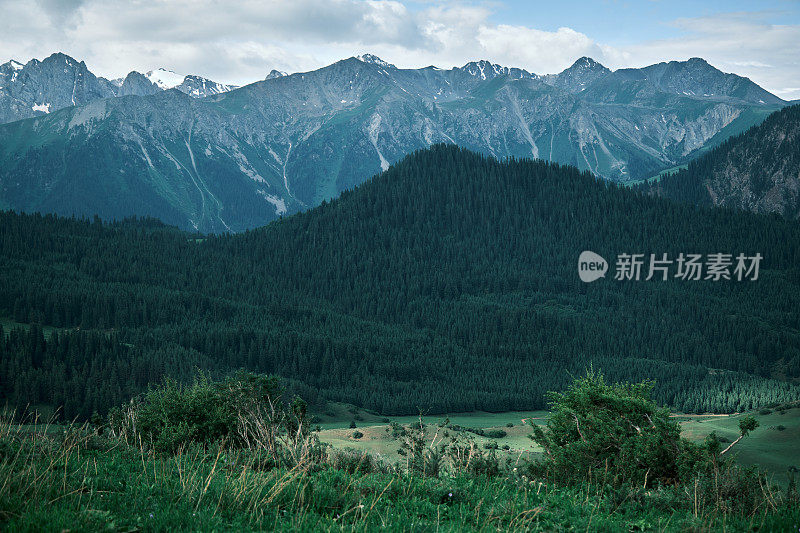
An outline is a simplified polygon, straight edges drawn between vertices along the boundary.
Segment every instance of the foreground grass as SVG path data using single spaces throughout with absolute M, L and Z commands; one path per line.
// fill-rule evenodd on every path
M 296 464 L 293 468 L 272 466 L 270 459 L 256 452 L 190 451 L 172 455 L 154 454 L 101 437 L 78 427 L 54 432 L 43 427 L 30 431 L 10 424 L 0 425 L 0 528 L 7 531 L 105 531 L 203 530 L 210 531 L 282 530 L 299 531 L 342 530 L 434 531 L 495 530 L 598 531 L 796 531 L 800 521 L 800 510 L 772 504 L 748 516 L 730 514 L 712 506 L 696 506 L 689 488 L 649 491 L 608 491 L 589 484 L 574 488 L 553 487 L 514 471 L 492 478 L 464 474 L 435 478 L 413 475 L 376 464 L 366 456 L 330 456 L 328 460 Z

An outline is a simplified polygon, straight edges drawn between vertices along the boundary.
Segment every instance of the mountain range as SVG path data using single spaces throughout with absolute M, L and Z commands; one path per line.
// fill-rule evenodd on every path
M 55 53 L 41 61 L 33 58 L 25 64 L 12 60 L 0 65 L 0 124 L 49 113 L 65 107 L 85 105 L 99 99 L 132 95 L 141 96 L 150 95 L 173 88 L 194 97 L 203 97 L 227 91 L 237 87 L 219 83 L 197 76 L 182 76 L 163 68 L 144 73 L 132 71 L 126 77 L 112 80 L 96 76 L 87 68 L 86 64 L 62 53 Z
M 118 218 L 130 215 L 150 215 L 183 228 L 206 232 L 241 231 L 317 205 L 370 178 L 412 151 L 442 141 L 498 157 L 529 157 L 570 164 L 609 180 L 627 182 L 648 177 L 665 168 L 679 164 L 757 123 L 787 103 L 745 78 L 723 73 L 699 58 L 613 72 L 590 58 L 582 58 L 558 75 L 541 75 L 480 60 L 447 70 L 436 68 L 400 69 L 371 54 L 350 58 L 311 72 L 287 74 L 273 70 L 265 80 L 236 89 L 186 76 L 177 90 L 163 89 L 178 79 L 165 72 L 133 73 L 115 83 L 95 76 L 70 57 L 58 53 L 43 62 L 3 65 L 3 96 L 10 78 L 24 98 L 1 97 L 5 121 L 26 106 L 40 116 L 0 126 L 0 206 L 24 210 Z M 72 65 L 79 74 L 58 83 L 56 73 Z

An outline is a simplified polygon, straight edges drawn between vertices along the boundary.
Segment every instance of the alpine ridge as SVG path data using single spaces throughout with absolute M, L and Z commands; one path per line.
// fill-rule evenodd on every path
M 236 87 L 219 83 L 197 76 L 182 76 L 162 68 L 144 74 L 133 71 L 123 78 L 112 80 L 96 76 L 88 70 L 86 64 L 62 53 L 55 53 L 41 61 L 34 59 L 25 64 L 12 60 L 0 66 L 0 124 L 49 113 L 65 107 L 85 105 L 100 99 L 133 95 L 140 96 L 151 95 L 161 91 L 173 88 L 195 97 L 203 97 L 228 91 Z
M 178 80 L 167 72 L 128 75 L 118 86 L 85 72 L 81 84 L 71 82 L 76 108 L 65 98 L 43 100 L 31 89 L 25 107 L 49 105 L 48 113 L 31 110 L 37 117 L 0 126 L 0 206 L 23 210 L 119 218 L 131 215 L 150 215 L 183 228 L 206 232 L 241 231 L 319 204 L 381 172 L 412 151 L 443 141 L 496 157 L 536 158 L 573 165 L 608 180 L 624 182 L 640 179 L 690 159 L 695 154 L 756 123 L 786 103 L 745 78 L 721 72 L 702 60 L 664 63 L 640 69 L 610 70 L 589 58 L 581 58 L 560 74 L 544 76 L 479 60 L 447 70 L 434 67 L 401 69 L 368 53 L 311 72 L 288 74 L 272 71 L 265 80 L 229 91 L 186 76 L 177 91 L 161 88 Z M 17 68 L 7 63 L 4 73 Z

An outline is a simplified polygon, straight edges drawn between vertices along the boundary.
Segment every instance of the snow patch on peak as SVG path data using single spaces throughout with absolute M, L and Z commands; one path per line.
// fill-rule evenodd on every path
M 508 67 L 493 63 L 487 60 L 482 60 L 475 62 L 469 62 L 459 69 L 460 70 L 467 73 L 472 76 L 477 77 L 483 80 L 493 79 L 502 76 L 508 76 L 513 79 L 521 79 L 525 78 L 538 79 L 537 75 L 531 73 L 524 69 L 513 67 Z
M 493 64 L 486 60 L 479 60 L 481 61 L 468 63 L 461 69 L 473 76 L 479 77 L 483 80 L 487 80 L 487 74 L 492 75 L 492 77 L 496 76 L 501 73 L 503 73 L 503 67 L 497 64 Z
M 49 103 L 45 103 L 43 104 L 36 104 L 32 106 L 32 110 L 34 111 L 38 111 L 46 113 L 50 113 L 50 108 L 51 104 Z
M 369 64 L 374 64 L 386 68 L 397 68 L 393 65 L 372 54 L 367 53 L 355 57 L 361 62 Z
M 170 89 L 182 84 L 186 76 L 184 76 L 177 74 L 173 71 L 162 68 L 150 71 L 149 71 L 144 75 L 153 83 L 163 89 Z
M 265 79 L 267 80 L 272 79 L 288 76 L 287 72 L 274 69 L 272 69 Z
M 20 70 L 25 67 L 24 66 L 23 64 L 17 61 L 12 59 L 8 63 L 13 70 L 18 71 L 16 70 Z

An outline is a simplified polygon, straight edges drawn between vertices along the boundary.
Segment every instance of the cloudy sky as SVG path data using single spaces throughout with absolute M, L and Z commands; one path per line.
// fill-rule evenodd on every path
M 24 62 L 59 50 L 85 62 L 94 73 L 108 77 L 121 77 L 131 70 L 147 71 L 162 66 L 183 74 L 193 73 L 224 82 L 242 84 L 261 79 L 273 68 L 291 72 L 311 70 L 349 56 L 371 52 L 400 67 L 459 66 L 470 60 L 483 59 L 544 74 L 561 71 L 581 56 L 588 55 L 611 68 L 641 66 L 667 60 L 700 56 L 724 71 L 747 76 L 784 99 L 800 99 L 800 0 L 708 0 L 557 0 L 417 1 L 395 0 L 281 0 L 207 1 L 189 0 L 135 1 L 107 0 L 0 0 L 3 31 L 0 35 L 0 63 L 12 58 Z

